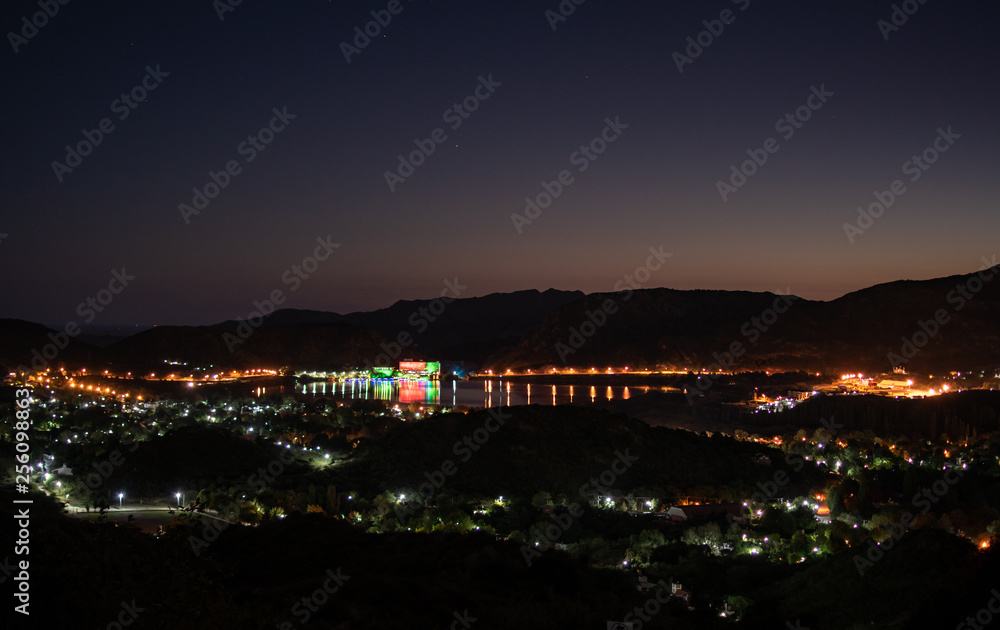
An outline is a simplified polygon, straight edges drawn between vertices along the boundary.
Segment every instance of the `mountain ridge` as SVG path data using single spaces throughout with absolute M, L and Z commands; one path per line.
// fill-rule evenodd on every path
M 866 287 L 829 301 L 742 290 L 650 288 L 608 293 L 533 289 L 471 297 L 399 300 L 387 308 L 346 314 L 308 309 L 280 309 L 261 318 L 230 320 L 203 326 L 157 326 L 128 336 L 104 348 L 25 320 L 0 319 L 0 365 L 13 369 L 45 355 L 45 365 L 96 363 L 109 368 L 162 366 L 164 359 L 224 367 L 280 366 L 346 368 L 408 358 L 463 361 L 470 366 L 499 369 L 545 369 L 582 366 L 686 369 L 699 370 L 732 353 L 733 369 L 836 371 L 844 369 L 891 370 L 893 353 L 907 367 L 926 370 L 1000 366 L 1000 282 L 991 282 L 1000 266 L 979 271 L 925 280 L 897 280 Z

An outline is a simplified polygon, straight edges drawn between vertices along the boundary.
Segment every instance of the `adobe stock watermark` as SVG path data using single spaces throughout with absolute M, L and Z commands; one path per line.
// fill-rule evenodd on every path
M 559 24 L 566 21 L 569 17 L 575 13 L 577 7 L 585 3 L 587 0 L 561 0 L 555 10 L 548 9 L 544 12 L 544 16 L 549 24 L 552 31 L 555 32 Z
M 582 506 L 574 502 L 567 507 L 567 513 L 560 515 L 554 513 L 550 515 L 553 522 L 540 529 L 534 525 L 529 533 L 529 541 L 534 545 L 523 544 L 520 549 L 527 566 L 531 567 L 534 560 L 542 556 L 542 552 L 553 548 L 563 536 L 584 513 Z M 623 452 L 616 450 L 614 459 L 609 467 L 580 487 L 578 492 L 580 497 L 588 501 L 593 494 L 599 496 L 609 494 L 621 475 L 625 474 L 639 458 L 629 454 L 627 447 Z
M 783 147 L 774 137 L 768 137 L 758 149 L 747 149 L 746 154 L 751 158 L 738 165 L 734 164 L 730 167 L 731 174 L 727 181 L 717 180 L 716 188 L 724 202 L 747 183 L 771 157 Z M 813 113 L 819 111 L 835 93 L 827 91 L 823 82 L 819 87 L 811 86 L 811 93 L 807 98 L 805 103 L 776 121 L 774 128 L 786 142 L 812 118 Z
M 602 301 L 600 308 L 594 311 L 586 311 L 586 319 L 577 327 L 571 327 L 567 342 L 557 341 L 554 347 L 561 361 L 565 365 L 568 356 L 574 354 L 584 346 L 588 340 L 596 334 L 598 330 L 606 324 L 610 316 L 618 312 L 619 306 L 615 299 L 609 297 Z M 649 247 L 650 256 L 645 260 L 645 265 L 638 267 L 631 273 L 626 275 L 615 283 L 614 288 L 615 292 L 625 292 L 622 301 L 626 301 L 632 297 L 633 290 L 641 288 L 643 284 L 650 280 L 652 273 L 660 269 L 663 265 L 674 254 L 664 252 L 662 245 L 657 248 Z
M 905 0 L 900 4 L 893 4 L 889 20 L 879 19 L 876 24 L 884 40 L 888 42 L 890 34 L 899 31 L 901 27 L 907 23 L 910 18 L 917 13 L 922 5 L 926 4 L 927 0 Z
M 661 611 L 662 607 L 671 601 L 673 589 L 664 580 L 660 579 L 657 583 L 659 587 L 641 606 L 637 606 L 631 611 L 625 615 L 623 622 L 631 625 L 627 626 L 633 630 L 641 630 L 644 623 L 648 622 Z
M 81 130 L 83 139 L 72 145 L 66 144 L 64 163 L 52 161 L 51 166 L 58 182 L 62 183 L 66 175 L 71 173 L 83 163 L 83 159 L 91 154 L 116 128 L 113 120 L 108 116 L 99 121 L 95 128 Z M 111 102 L 110 107 L 111 112 L 116 114 L 119 121 L 125 120 L 148 97 L 149 93 L 159 87 L 170 74 L 161 70 L 158 63 L 155 68 L 148 65 L 144 68 L 146 72 L 138 84 Z
M 778 470 L 773 475 L 771 480 L 766 482 L 757 482 L 758 491 L 751 496 L 748 502 L 764 504 L 776 498 L 780 489 L 787 485 L 792 480 L 784 470 Z M 792 453 L 787 453 L 784 458 L 785 463 L 792 466 L 794 472 L 799 473 L 805 466 L 805 460 L 796 454 Z
M 566 168 L 558 173 L 555 181 L 541 181 L 542 191 L 533 198 L 525 197 L 526 206 L 523 214 L 513 213 L 510 216 L 515 230 L 521 235 L 523 225 L 529 225 L 540 216 L 543 210 L 548 208 L 555 200 L 559 198 L 566 188 L 575 182 L 574 174 Z M 609 145 L 617 140 L 630 125 L 620 122 L 620 117 L 616 115 L 615 119 L 605 118 L 605 126 L 599 134 L 586 144 L 582 145 L 570 154 L 569 159 L 570 164 L 576 167 L 577 173 L 582 173 L 606 151 Z
M 325 574 L 326 578 L 320 587 L 315 590 L 308 596 L 304 596 L 292 607 L 291 612 L 300 624 L 305 625 L 319 609 L 327 603 L 332 595 L 338 592 L 351 577 L 342 573 L 342 568 L 338 567 L 335 571 L 328 568 Z M 283 621 L 278 630 L 290 630 L 295 627 L 290 621 Z
M 197 187 L 192 188 L 193 196 L 190 204 L 184 203 L 178 204 L 178 209 L 186 225 L 191 224 L 191 217 L 199 215 L 231 182 L 233 178 L 242 173 L 243 165 L 236 159 L 230 159 L 219 172 L 208 171 L 209 180 L 201 188 Z M 280 109 L 272 108 L 273 115 L 267 124 L 238 144 L 236 150 L 238 155 L 245 156 L 244 163 L 249 164 L 272 142 L 278 133 L 282 132 L 297 115 L 288 113 L 286 105 Z
M 437 470 L 423 472 L 426 481 L 414 490 L 406 489 L 401 493 L 401 497 L 394 507 L 398 519 L 402 523 L 419 508 L 424 506 L 436 495 L 449 479 L 458 472 L 458 464 L 450 459 L 444 459 Z M 496 408 L 488 408 L 482 425 L 453 444 L 452 452 L 460 459 L 460 463 L 465 463 L 490 440 L 493 434 L 499 431 L 512 416 Z
M 898 353 L 891 351 L 886 355 L 893 368 L 907 364 L 912 359 L 951 321 L 951 315 L 947 308 L 939 308 L 926 321 L 918 320 L 917 325 L 918 329 L 909 337 L 901 337 L 902 343 Z M 964 282 L 959 283 L 946 295 L 945 300 L 955 313 L 960 312 L 999 272 L 995 253 L 990 260 L 982 256 L 983 265 L 978 272 L 967 276 Z
M 872 538 L 868 539 L 868 548 L 863 556 L 857 553 L 852 558 L 860 576 L 864 577 L 865 573 L 886 555 L 904 535 L 911 526 L 916 515 L 908 511 L 900 517 L 899 522 L 888 527 L 889 537 L 883 544 L 876 544 Z M 943 478 L 936 481 L 929 487 L 924 488 L 913 495 L 911 503 L 914 508 L 920 508 L 919 514 L 925 514 L 932 509 L 932 505 L 938 503 L 962 477 L 964 473 L 957 469 L 950 469 L 944 472 Z
M 416 148 L 405 155 L 399 154 L 396 169 L 384 171 L 384 178 L 391 192 L 395 192 L 397 186 L 413 175 L 418 167 L 425 163 L 428 158 L 433 155 L 438 147 L 449 139 L 443 127 L 437 127 L 426 138 L 413 140 Z M 480 105 L 491 97 L 502 83 L 494 80 L 492 73 L 486 76 L 480 75 L 476 86 L 471 93 L 460 102 L 455 103 L 443 112 L 442 117 L 443 122 L 447 123 L 452 131 L 456 131 L 479 109 Z
M 275 288 L 262 300 L 253 300 L 253 309 L 245 319 L 239 317 L 235 335 L 227 331 L 223 335 L 223 339 L 230 353 L 234 352 L 237 346 L 246 341 L 256 329 L 263 325 L 265 317 L 273 312 L 288 299 L 282 288 Z M 329 234 L 325 237 L 318 237 L 314 240 L 317 244 L 312 254 L 303 258 L 300 263 L 294 264 L 281 275 L 282 283 L 290 287 L 289 292 L 297 291 L 305 281 L 317 271 L 321 263 L 327 260 L 341 244 L 332 242 L 332 238 Z
M 0 584 L 4 583 L 13 576 L 14 576 L 20 565 L 17 563 L 11 563 L 10 556 L 6 556 L 0 564 Z M 21 570 L 27 570 L 26 567 L 22 567 Z
M 213 0 L 212 7 L 215 11 L 220 22 L 224 22 L 226 14 L 234 12 L 237 7 L 242 4 L 243 0 Z
M 747 349 L 741 341 L 735 339 L 723 353 L 713 352 L 713 357 L 716 362 L 711 364 L 706 368 L 707 374 L 699 374 L 694 386 L 685 386 L 685 395 L 689 404 L 693 404 L 694 398 L 702 396 L 709 390 L 722 375 L 722 371 L 732 368 L 738 358 L 742 357 Z M 794 302 L 800 298 L 791 294 L 789 287 L 784 294 L 778 289 L 772 306 L 766 309 L 758 316 L 753 317 L 742 325 L 740 329 L 741 333 L 751 345 L 757 344 L 761 338 L 778 320 L 781 314 L 786 313 Z
M 783 470 L 776 470 L 770 481 L 762 482 L 757 482 L 756 486 L 759 490 L 751 495 L 744 505 L 749 509 L 751 503 L 765 505 L 770 501 L 777 500 L 779 491 L 792 481 L 790 476 Z M 805 467 L 805 460 L 797 454 L 789 452 L 784 456 L 784 462 L 791 467 L 794 473 L 799 474 Z M 831 437 L 835 437 L 846 425 L 835 423 L 834 416 L 828 420 L 822 417 L 819 421 L 822 427 L 829 431 Z M 736 523 L 736 517 L 731 513 L 726 513 L 726 520 L 730 524 Z
M 907 187 L 901 179 L 895 179 L 889 186 L 887 190 L 874 192 L 875 201 L 866 208 L 857 207 L 858 217 L 854 223 L 844 223 L 843 227 L 849 243 L 853 245 L 857 237 L 865 233 L 901 196 L 907 192 Z M 938 161 L 941 155 L 949 150 L 962 135 L 953 132 L 950 125 L 946 130 L 939 127 L 937 136 L 928 147 L 918 155 L 914 155 L 902 165 L 901 169 L 903 174 L 908 176 L 909 182 L 915 182 Z
M 93 296 L 88 297 L 77 305 L 75 312 L 82 318 L 85 324 L 90 324 L 105 308 L 111 304 L 115 297 L 123 292 L 137 276 L 126 273 L 126 268 L 122 267 L 120 271 L 115 269 L 110 270 L 111 276 L 106 288 L 102 288 Z M 65 324 L 62 331 L 49 332 L 47 336 L 51 341 L 40 348 L 32 348 L 30 368 L 39 371 L 43 371 L 51 361 L 55 360 L 61 351 L 68 346 L 70 339 L 74 338 L 81 333 L 80 324 L 74 319 Z M 29 372 L 29 367 L 23 364 L 17 366 L 16 371 L 21 372 Z
M 75 489 L 74 494 L 81 491 L 82 495 L 73 497 L 85 503 L 91 500 L 92 493 L 102 487 L 115 471 L 125 463 L 126 457 L 117 447 L 99 462 L 92 462 L 93 471 L 82 477 L 85 487 Z M 139 447 L 139 440 L 132 436 L 128 436 L 120 442 L 122 447 L 131 446 L 127 453 L 134 453 Z M 156 432 L 142 425 L 136 425 L 144 437 L 148 437 Z
M 284 473 L 286 466 L 292 464 L 295 460 L 290 448 L 280 450 L 278 457 L 269 462 L 267 466 L 259 468 L 256 472 L 248 476 L 245 486 L 236 490 L 237 495 L 243 494 L 253 489 L 259 494 L 275 482 L 276 478 Z M 219 535 L 233 523 L 221 518 L 209 520 L 205 523 L 200 536 L 189 535 L 188 541 L 195 556 L 199 556 L 211 543 L 218 539 Z M 227 516 L 234 521 L 239 518 L 241 511 L 239 503 L 235 500 L 216 510 L 217 514 Z
M 672 57 L 680 74 L 684 72 L 684 66 L 692 63 L 723 34 L 725 27 L 734 24 L 737 15 L 729 8 L 722 10 L 717 19 L 705 20 L 701 23 L 706 29 L 693 36 L 686 37 L 687 46 L 683 49 L 685 54 L 674 52 Z M 732 3 L 737 5 L 741 12 L 749 8 L 752 0 L 731 0 Z
M 20 34 L 10 31 L 7 36 L 15 54 L 19 53 L 19 47 L 25 45 L 38 34 L 40 30 L 48 24 L 50 19 L 55 17 L 60 12 L 60 7 L 68 4 L 71 0 L 39 0 L 37 4 L 41 10 L 32 14 L 30 18 L 24 15 L 21 19 L 21 25 Z
M 107 630 L 120 630 L 133 624 L 138 618 L 140 613 L 147 609 L 137 606 L 135 598 L 130 602 L 121 601 L 121 609 L 116 618 L 118 620 L 109 622 L 106 627 Z
M 400 0 L 390 0 L 385 9 L 371 10 L 370 14 L 373 19 L 362 26 L 355 26 L 354 31 L 353 46 L 344 40 L 340 44 L 340 48 L 348 64 L 352 62 L 352 57 L 358 55 L 369 46 L 373 39 L 377 38 L 390 23 L 395 15 L 399 15 L 405 9 Z
M 454 620 L 451 623 L 449 627 L 452 630 L 466 629 L 471 628 L 473 623 L 479 620 L 478 619 L 470 615 L 468 609 L 464 609 L 461 613 L 457 610 L 453 611 L 452 616 Z
M 957 625 L 955 630 L 981 630 L 992 623 L 995 614 L 1000 614 L 1000 591 L 994 587 L 989 594 L 993 596 L 985 606 L 973 615 L 971 615 Z
M 432 300 L 426 306 L 422 306 L 414 310 L 409 316 L 407 320 L 413 331 L 407 330 L 400 331 L 392 341 L 379 343 L 381 348 L 384 352 L 378 354 L 373 361 L 366 359 L 363 369 L 370 369 L 376 366 L 381 367 L 389 367 L 402 353 L 403 348 L 409 347 L 415 343 L 414 333 L 418 335 L 422 333 L 445 312 L 447 305 L 461 297 L 463 291 L 468 289 L 468 285 L 460 284 L 456 276 L 453 280 L 445 279 L 444 286 L 439 297 Z

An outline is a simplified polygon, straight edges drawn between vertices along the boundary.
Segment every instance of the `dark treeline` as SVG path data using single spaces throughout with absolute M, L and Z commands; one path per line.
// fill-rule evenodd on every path
M 871 431 L 881 436 L 905 436 L 930 440 L 935 440 L 944 435 L 951 441 L 971 439 L 982 434 L 1000 431 L 1000 391 L 975 390 L 920 399 L 894 398 L 873 395 L 855 396 L 817 396 L 798 405 L 793 409 L 776 415 L 748 415 L 745 420 L 749 430 L 754 426 L 783 424 L 798 427 L 819 428 L 822 419 L 833 420 L 847 431 Z

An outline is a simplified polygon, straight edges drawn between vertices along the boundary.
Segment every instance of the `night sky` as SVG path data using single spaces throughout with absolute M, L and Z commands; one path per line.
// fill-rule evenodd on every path
M 895 31 L 878 27 L 893 14 L 892 2 L 619 2 L 587 0 L 562 22 L 549 23 L 560 2 L 400 2 L 398 14 L 382 13 L 395 2 L 245 1 L 218 17 L 222 1 L 98 3 L 75 0 L 22 40 L 23 19 L 40 11 L 37 2 L 5 1 L 3 64 L 4 143 L 0 193 L 1 316 L 57 324 L 209 324 L 248 315 L 258 301 L 281 289 L 285 307 L 347 312 L 440 295 L 447 279 L 467 286 L 461 297 L 526 289 L 605 291 L 646 263 L 650 246 L 674 254 L 643 287 L 785 290 L 810 299 L 830 299 L 882 281 L 929 278 L 973 271 L 998 250 L 999 136 L 997 4 L 983 1 L 904 3 L 914 13 Z M 133 279 L 91 323 L 77 313 L 77 304 L 98 293 L 122 267 Z M 843 228 L 897 179 L 906 191 L 862 234 Z M 511 219 L 566 169 L 568 185 L 529 225 Z M 230 161 L 237 172 L 198 215 L 181 211 Z M 717 183 L 746 161 L 748 149 L 768 157 L 725 201 Z M 710 25 L 721 33 L 679 72 L 678 56 L 726 9 L 731 23 Z M 435 150 L 402 181 L 387 183 L 386 173 L 428 139 Z M 66 146 L 77 147 L 106 117 L 113 128 L 69 173 Z M 297 284 L 288 270 L 317 252 L 317 239 L 339 244 Z M 344 53 L 374 12 L 392 20 L 363 48 Z M 925 170 L 906 164 L 936 142 L 946 150 Z M 614 140 L 592 159 L 573 154 L 602 134 Z M 127 105 L 119 100 L 145 81 L 144 100 Z M 802 106 L 808 121 L 775 125 Z M 467 99 L 476 111 L 452 109 Z M 606 119 L 628 126 L 611 131 Z M 278 121 L 274 109 L 295 116 Z

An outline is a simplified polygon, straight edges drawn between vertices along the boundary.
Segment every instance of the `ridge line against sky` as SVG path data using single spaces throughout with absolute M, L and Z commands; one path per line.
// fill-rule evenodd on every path
M 39 20 L 37 0 L 13 0 L 0 9 L 0 26 L 8 36 L 0 76 L 12 96 L 4 104 L 11 129 L 0 167 L 0 260 L 8 273 L 0 275 L 0 317 L 63 322 L 80 318 L 78 304 L 99 294 L 112 296 L 91 323 L 168 321 L 187 324 L 243 318 L 277 290 L 287 299 L 278 307 L 350 313 L 440 294 L 449 278 L 468 286 L 465 296 L 560 286 L 589 293 L 611 291 L 620 279 L 647 264 L 651 248 L 673 254 L 649 272 L 648 287 L 792 292 L 807 299 L 829 301 L 861 288 L 911 277 L 937 278 L 964 273 L 995 252 L 1000 216 L 996 211 L 1000 119 L 995 112 L 1000 42 L 993 34 L 1000 8 L 994 3 L 860 1 L 782 7 L 753 0 L 721 0 L 711 3 L 585 2 L 559 17 L 560 3 L 517 0 L 499 6 L 439 1 L 304 2 L 293 5 L 242 3 L 228 11 L 204 0 L 138 5 L 68 3 Z
M 829 303 L 852 294 L 886 285 L 907 282 L 915 283 L 948 280 L 970 276 L 990 266 L 997 266 L 995 258 L 991 260 L 984 257 L 983 263 L 978 270 L 934 278 L 901 278 L 854 289 L 843 294 L 829 299 L 815 299 L 800 295 L 792 291 L 782 295 L 790 295 L 808 302 L 819 303 Z M 240 318 L 235 317 L 223 320 L 186 323 L 163 322 L 127 323 L 113 322 L 88 325 L 82 326 L 85 332 L 103 328 L 146 328 L 160 326 L 174 326 L 191 327 L 214 326 L 227 321 L 236 321 Z M 303 308 L 279 306 L 277 310 L 288 311 L 304 311 L 344 316 L 366 314 L 391 308 L 400 303 L 415 303 L 433 301 L 436 296 L 401 299 L 369 310 L 342 312 L 320 308 Z M 615 292 L 609 291 L 585 292 L 574 289 L 561 289 L 550 287 L 546 289 L 527 289 L 493 292 L 481 295 L 460 295 L 456 301 L 531 291 L 536 291 L 541 294 L 547 291 L 572 292 L 579 291 L 586 296 Z M 770 291 L 757 291 L 745 289 L 724 289 L 703 288 L 681 289 L 673 287 L 644 286 L 637 290 L 704 291 L 741 292 L 778 294 L 786 289 L 777 288 Z M 18 319 L 40 324 L 55 329 L 61 329 L 67 322 L 44 321 L 5 316 L 0 319 Z

